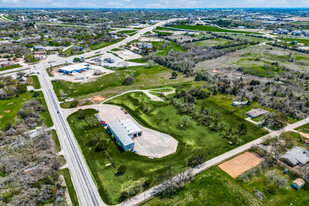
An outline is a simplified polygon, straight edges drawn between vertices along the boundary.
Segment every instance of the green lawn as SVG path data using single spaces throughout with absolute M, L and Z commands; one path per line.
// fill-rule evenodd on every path
M 156 53 L 156 55 L 164 55 L 168 52 L 173 49 L 174 50 L 179 52 L 181 51 L 185 51 L 182 48 L 182 47 L 175 43 L 170 41 L 161 41 L 159 42 L 152 42 L 153 46 L 157 48 Z M 165 45 L 167 44 L 166 48 L 165 46 L 163 48 L 163 45 Z
M 124 34 L 133 33 L 137 31 L 135 30 L 120 30 L 122 31 L 118 31 L 117 33 Z
M 34 89 L 40 89 L 41 87 L 40 83 L 37 76 L 35 75 L 31 75 L 33 76 L 28 77 L 27 82 L 29 82 L 29 84 L 33 85 Z
M 170 27 L 178 29 L 193 30 L 201 31 L 214 32 L 219 32 L 236 33 L 243 33 L 254 34 L 258 34 L 260 33 L 252 32 L 241 31 L 233 30 L 224 29 L 217 27 L 213 26 L 201 25 L 185 25 L 181 26 L 172 26 Z
M 70 97 L 88 98 L 93 95 L 102 95 L 105 97 L 110 97 L 115 95 L 129 90 L 138 89 L 146 89 L 154 87 L 160 87 L 163 85 L 167 85 L 178 84 L 183 82 L 187 82 L 192 80 L 192 78 L 186 78 L 181 74 L 179 72 L 177 79 L 170 79 L 172 71 L 164 67 L 158 66 L 148 67 L 150 66 L 145 66 L 141 67 L 131 67 L 119 69 L 115 69 L 115 72 L 98 78 L 94 81 L 82 84 L 78 83 L 74 83 L 61 80 L 59 81 L 52 81 L 54 89 L 60 101 L 60 93 L 66 93 Z M 123 86 L 122 83 L 124 78 L 129 75 L 133 76 L 136 80 L 134 84 L 129 86 Z
M 211 46 L 222 45 L 226 45 L 230 43 L 230 41 L 225 39 L 208 39 L 210 40 L 206 40 L 194 42 L 195 45 L 200 46 Z
M 59 170 L 59 173 L 64 176 L 64 177 L 66 184 L 70 197 L 73 206 L 78 206 L 79 204 L 75 189 L 74 188 L 68 168 L 64 168 L 66 169 Z
M 6 124 L 10 122 L 15 123 L 15 118 L 17 115 L 17 114 L 21 108 L 21 105 L 26 101 L 32 98 L 32 94 L 29 92 L 24 93 L 26 94 L 22 94 L 18 97 L 10 99 L 4 100 L 0 100 L 0 116 L 2 116 L 0 123 L 0 128 L 4 128 L 6 125 Z
M 84 51 L 73 51 L 73 47 L 70 47 L 70 48 L 64 51 L 62 55 L 62 56 L 67 57 L 74 56 L 75 55 L 79 55 L 85 53 Z
M 214 167 L 198 175 L 191 183 L 187 183 L 184 188 L 180 190 L 175 194 L 171 194 L 167 196 L 159 196 L 152 199 L 143 205 L 151 206 L 160 205 L 160 206 L 167 205 L 220 205 L 237 206 L 241 205 L 248 206 L 253 206 L 264 205 L 271 206 L 286 205 L 284 206 L 292 205 L 303 206 L 307 205 L 309 196 L 309 188 L 308 184 L 303 188 L 297 191 L 291 188 L 290 185 L 293 178 L 288 181 L 289 185 L 287 189 L 280 191 L 275 195 L 269 193 L 264 184 L 265 173 L 259 174 L 247 183 L 241 183 L 233 178 L 217 167 Z M 253 189 L 257 189 L 264 194 L 266 198 L 262 201 L 258 200 L 253 193 Z M 282 175 L 282 171 L 278 169 L 273 169 L 278 175 Z M 286 174 L 285 177 L 290 178 Z
M 93 50 L 95 50 L 100 49 L 113 44 L 119 42 L 123 40 L 125 38 L 121 38 L 113 42 L 109 42 L 103 41 L 98 44 L 90 45 L 90 49 Z
M 2 116 L 0 123 L 0 128 L 4 128 L 8 122 L 15 123 L 17 114 L 21 108 L 22 104 L 26 101 L 30 99 L 33 99 L 33 93 L 27 92 L 23 94 L 22 93 L 19 97 L 15 97 L 11 99 L 1 100 L 0 101 L 0 116 Z M 46 126 L 50 127 L 53 126 L 53 123 L 48 110 L 43 94 L 40 90 L 39 92 L 39 96 L 34 98 L 38 100 L 45 106 L 46 110 L 43 112 L 41 114 L 42 119 Z
M 171 166 L 179 170 L 183 170 L 189 157 L 197 151 L 201 152 L 205 159 L 210 159 L 239 146 L 235 144 L 231 145 L 228 140 L 224 138 L 217 132 L 213 132 L 193 120 L 188 128 L 184 129 L 178 129 L 184 115 L 179 114 L 178 110 L 173 106 L 166 102 L 155 102 L 150 100 L 145 94 L 137 92 L 124 95 L 110 101 L 108 103 L 116 104 L 126 109 L 138 122 L 144 126 L 169 134 L 178 140 L 178 148 L 176 153 L 163 158 L 151 160 L 145 157 L 129 152 L 123 152 L 106 132 L 94 116 L 96 110 L 84 110 L 87 114 L 86 121 L 77 119 L 80 113 L 76 112 L 68 117 L 68 121 L 90 169 L 103 199 L 107 204 L 113 204 L 117 203 L 121 193 L 127 186 L 143 178 L 147 177 L 152 186 L 159 175 L 167 171 Z M 255 125 L 247 122 L 207 99 L 203 100 L 198 100 L 198 106 L 204 106 L 213 111 L 218 112 L 221 120 L 231 127 L 236 127 L 243 123 L 247 126 L 248 133 L 240 138 L 242 143 L 249 142 L 267 133 Z M 110 166 L 104 166 L 110 162 L 103 152 L 95 152 L 94 136 L 105 139 L 108 144 L 107 148 L 107 153 L 115 164 L 117 168 L 124 164 L 127 168 L 125 175 L 121 176 L 115 176 L 116 169 Z
M 295 40 L 299 43 L 305 44 L 309 44 L 309 39 L 294 38 L 276 38 L 282 40 L 282 41 L 286 41 L 290 43 L 293 43 Z M 294 46 L 293 44 L 292 46 Z
M 0 71 L 3 71 L 12 69 L 22 67 L 21 65 L 17 64 L 16 65 L 12 65 L 3 67 L 0 67 Z
M 52 132 L 52 137 L 54 141 L 55 145 L 55 152 L 57 153 L 62 150 L 61 149 L 60 143 L 58 137 L 58 136 L 55 129 L 53 129 Z
M 309 130 L 309 123 L 308 123 L 304 125 L 295 129 L 295 130 L 305 133 L 309 133 L 308 131 L 304 130 L 305 129 Z

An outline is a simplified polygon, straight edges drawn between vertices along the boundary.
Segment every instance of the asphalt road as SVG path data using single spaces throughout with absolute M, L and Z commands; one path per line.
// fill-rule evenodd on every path
M 54 66 L 56 65 L 71 61 L 77 56 L 66 58 L 60 57 L 57 55 L 52 55 L 47 57 L 44 61 L 30 67 L 33 72 L 40 72 L 38 76 L 44 96 L 58 135 L 62 150 L 68 165 L 74 187 L 75 188 L 80 205 L 94 206 L 107 205 L 102 200 L 99 194 L 96 186 L 87 167 L 86 163 L 79 149 L 79 147 L 74 137 L 74 135 L 62 113 L 59 102 L 53 88 L 50 78 L 47 73 L 46 68 L 50 66 L 48 62 L 52 61 Z M 159 26 L 174 20 L 168 20 L 141 30 L 135 35 L 127 38 L 122 41 L 101 49 L 84 54 L 79 56 L 89 57 L 94 55 L 98 51 L 105 52 L 118 47 L 138 38 L 143 34 L 154 29 L 157 26 Z M 22 70 L 26 67 L 22 67 L 17 69 L 11 70 L 9 72 Z

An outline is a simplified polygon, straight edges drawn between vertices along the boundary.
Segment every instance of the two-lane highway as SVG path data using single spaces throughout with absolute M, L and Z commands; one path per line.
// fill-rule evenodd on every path
M 94 206 L 105 205 L 100 196 L 93 180 L 77 144 L 75 140 L 74 136 L 67 122 L 63 117 L 57 97 L 55 93 L 52 88 L 52 85 L 48 77 L 48 74 L 44 68 L 39 75 L 39 80 L 41 84 L 43 93 L 46 100 L 47 105 L 56 129 L 62 149 L 69 167 L 72 179 L 77 195 L 80 205 L 87 205 Z

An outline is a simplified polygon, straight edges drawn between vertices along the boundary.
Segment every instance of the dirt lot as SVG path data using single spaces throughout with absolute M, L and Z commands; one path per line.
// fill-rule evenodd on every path
M 92 99 L 92 101 L 96 102 L 94 103 L 99 103 L 105 100 L 106 98 L 99 95 L 95 96 L 93 96 Z
M 220 168 L 232 177 L 235 178 L 244 172 L 260 164 L 263 160 L 263 159 L 259 157 L 255 154 L 250 152 L 246 152 L 238 156 L 219 165 L 219 169 Z

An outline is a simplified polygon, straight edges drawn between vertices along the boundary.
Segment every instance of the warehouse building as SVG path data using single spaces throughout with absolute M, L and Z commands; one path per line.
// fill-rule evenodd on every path
M 71 74 L 72 73 L 85 71 L 89 69 L 89 64 L 81 63 L 77 63 L 79 64 L 74 64 L 60 68 L 59 71 L 60 72 L 67 74 Z
M 252 109 L 246 113 L 246 115 L 252 118 L 255 118 L 263 115 L 269 112 L 263 109 L 259 108 L 260 109 Z
M 124 120 L 120 120 L 109 124 L 107 128 L 107 132 L 114 135 L 115 138 L 120 144 L 125 151 L 130 150 L 131 150 L 134 148 L 134 144 L 133 139 L 142 135 L 142 130 L 130 119 L 126 119 Z

